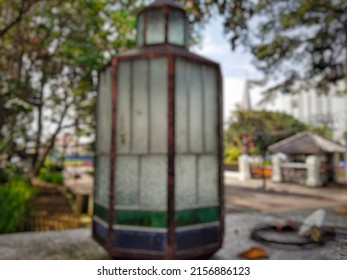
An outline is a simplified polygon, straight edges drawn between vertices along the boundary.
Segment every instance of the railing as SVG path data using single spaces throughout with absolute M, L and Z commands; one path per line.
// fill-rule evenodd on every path
M 307 167 L 305 163 L 289 162 L 284 162 L 286 163 L 281 163 L 281 170 L 284 182 L 288 182 L 292 183 L 303 184 L 304 186 L 307 176 Z

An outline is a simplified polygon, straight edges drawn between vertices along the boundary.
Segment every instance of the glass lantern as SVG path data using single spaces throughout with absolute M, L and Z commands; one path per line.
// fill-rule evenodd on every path
M 207 258 L 222 246 L 224 227 L 222 152 L 222 96 L 220 68 L 218 64 L 188 51 L 188 21 L 184 10 L 171 1 L 158 1 L 142 10 L 138 16 L 137 25 L 137 47 L 113 57 L 112 63 L 99 73 L 99 86 L 97 102 L 97 118 L 93 231 L 93 236 L 114 258 L 127 259 L 172 259 Z

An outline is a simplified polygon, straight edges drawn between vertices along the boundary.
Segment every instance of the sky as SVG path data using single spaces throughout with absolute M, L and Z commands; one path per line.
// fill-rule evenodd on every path
M 251 63 L 252 57 L 245 51 L 240 50 L 232 51 L 230 44 L 223 33 L 223 27 L 221 18 L 216 17 L 207 24 L 206 25 L 202 33 L 203 39 L 200 45 L 192 47 L 191 51 L 199 54 L 217 62 L 220 63 L 223 75 L 224 101 L 224 122 L 226 122 L 230 115 L 230 112 L 236 108 L 236 105 L 240 103 L 245 89 L 245 84 L 246 78 L 251 79 L 255 79 L 260 77 L 260 74 Z M 260 90 L 258 89 L 254 89 L 250 90 L 252 106 L 254 106 L 261 99 Z
M 221 17 L 216 17 L 207 24 L 202 32 L 203 40 L 199 46 L 195 46 L 190 49 L 193 52 L 206 57 L 219 63 L 222 69 L 224 94 L 223 93 L 224 105 L 224 115 L 223 120 L 225 125 L 227 124 L 230 112 L 236 109 L 236 105 L 241 102 L 244 91 L 246 79 L 259 79 L 262 75 L 252 64 L 252 58 L 251 54 L 239 49 L 232 51 L 230 44 L 223 33 L 223 26 Z M 310 121 L 313 115 L 317 114 L 317 106 L 322 106 L 322 113 L 326 113 L 329 111 L 327 107 L 328 105 L 327 97 L 323 96 L 320 102 L 314 92 L 310 92 L 302 93 L 301 96 L 289 96 L 279 95 L 273 104 L 266 105 L 266 108 L 261 107 L 257 104 L 262 98 L 260 88 L 251 88 L 249 92 L 253 109 L 264 109 L 275 111 L 282 111 L 293 115 L 303 121 Z M 347 114 L 346 110 L 347 102 L 347 98 L 337 97 L 331 97 L 331 106 L 330 111 L 333 115 L 335 132 L 334 138 L 341 141 L 343 133 L 347 128 L 346 124 Z M 293 99 L 302 104 L 301 109 L 290 107 Z

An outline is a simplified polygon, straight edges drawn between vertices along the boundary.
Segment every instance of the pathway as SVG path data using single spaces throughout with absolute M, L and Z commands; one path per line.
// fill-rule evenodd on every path
M 34 180 L 33 184 L 37 186 L 38 192 L 34 200 L 34 216 L 32 220 L 32 230 L 35 231 L 63 230 L 68 229 L 73 229 L 78 228 L 83 226 L 78 216 L 74 214 L 72 208 L 67 199 L 58 188 L 59 187 L 52 184 L 48 184 L 40 182 Z

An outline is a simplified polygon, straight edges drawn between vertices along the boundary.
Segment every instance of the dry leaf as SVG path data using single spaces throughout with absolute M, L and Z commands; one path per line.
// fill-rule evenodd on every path
M 314 226 L 314 227 L 311 228 L 310 232 L 310 236 L 311 240 L 315 241 L 313 242 L 318 242 L 320 241 L 322 237 L 322 233 L 320 229 L 319 228 Z
M 336 208 L 334 211 L 336 214 L 347 215 L 347 208 Z
M 261 248 L 257 247 L 253 247 L 248 250 L 237 255 L 239 256 L 239 257 L 247 259 L 259 259 L 268 257 L 268 255 L 267 251 Z

